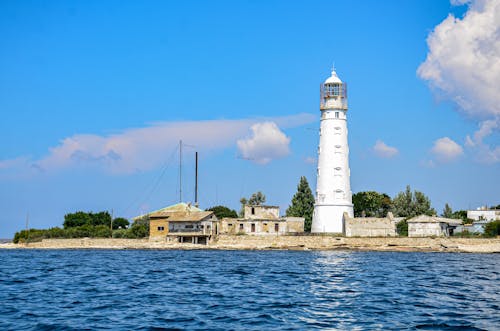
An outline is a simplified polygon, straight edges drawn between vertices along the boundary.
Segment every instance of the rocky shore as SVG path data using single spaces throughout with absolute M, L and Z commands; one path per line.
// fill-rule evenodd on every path
M 477 253 L 500 253 L 500 238 L 485 239 L 481 238 L 410 238 L 406 237 L 386 238 L 353 238 L 330 236 L 253 236 L 247 235 L 237 236 L 221 235 L 217 241 L 208 245 L 196 245 L 184 243 L 171 243 L 150 241 L 146 239 L 115 239 L 93 238 L 65 239 L 44 239 L 43 241 L 26 244 L 20 244 L 6 243 L 0 244 L 0 249 L 210 249 L 233 250 L 343 250 L 376 251 L 423 252 L 454 252 Z

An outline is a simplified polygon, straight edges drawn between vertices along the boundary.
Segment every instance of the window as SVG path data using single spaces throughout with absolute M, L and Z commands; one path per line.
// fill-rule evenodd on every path
M 239 229 L 242 230 L 244 229 L 244 225 L 243 224 L 239 224 Z
M 255 225 L 253 222 L 251 225 L 251 232 L 255 232 Z
M 340 86 L 338 85 L 334 85 L 333 88 L 333 95 L 335 96 L 339 96 L 340 94 Z
M 234 224 L 228 223 L 228 227 L 232 227 L 233 225 Z
M 279 232 L 279 224 L 277 223 L 275 223 L 275 232 Z
M 164 226 L 158 226 L 157 229 L 159 231 L 164 231 Z
M 335 112 L 335 118 L 339 118 L 339 112 Z
M 251 214 L 254 215 L 255 215 L 255 209 L 253 206 L 251 209 Z
M 191 228 L 189 229 L 193 228 L 193 225 L 185 225 L 185 228 Z

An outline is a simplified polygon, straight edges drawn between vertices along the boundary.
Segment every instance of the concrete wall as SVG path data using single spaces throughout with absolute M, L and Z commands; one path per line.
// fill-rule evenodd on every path
M 279 217 L 279 207 L 274 206 L 254 205 L 245 205 L 244 212 L 244 218 L 247 219 L 278 219 Z
M 419 237 L 442 236 L 447 236 L 447 223 L 432 222 L 434 223 L 426 222 L 408 222 L 408 237 Z
M 348 237 L 382 237 L 395 236 L 396 232 L 394 226 L 392 222 L 386 219 L 365 219 L 353 218 L 355 219 L 346 220 L 345 225 L 345 235 Z
M 354 218 L 348 217 L 348 215 L 344 213 L 344 232 L 345 236 L 350 237 L 383 237 L 396 236 L 396 231 L 394 222 L 389 218 Z
M 304 227 L 305 219 L 302 217 L 287 217 L 285 218 L 287 225 L 286 232 L 289 233 L 303 233 L 304 231 Z

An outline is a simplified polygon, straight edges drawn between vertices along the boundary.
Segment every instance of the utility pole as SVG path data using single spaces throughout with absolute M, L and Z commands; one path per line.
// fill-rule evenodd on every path
M 113 231 L 113 223 L 114 211 L 112 208 L 111 212 L 111 216 L 110 229 L 110 236 L 112 239 Z
M 198 152 L 195 152 L 195 207 L 197 207 L 199 206 L 198 199 Z
M 30 235 L 29 226 L 29 213 L 27 213 L 26 218 L 26 229 L 27 235 L 26 244 L 28 244 Z
M 180 140 L 179 143 L 179 202 L 182 202 L 182 140 Z

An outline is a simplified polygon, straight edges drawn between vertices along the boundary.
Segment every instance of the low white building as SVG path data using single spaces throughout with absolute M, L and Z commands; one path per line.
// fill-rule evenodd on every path
M 433 216 L 424 215 L 420 215 L 407 220 L 408 226 L 408 237 L 428 237 L 435 236 L 439 237 L 444 236 L 448 236 L 452 235 L 455 228 L 463 223 L 461 219 L 452 219 Z
M 468 210 L 467 213 L 467 218 L 477 221 L 484 220 L 489 221 L 500 220 L 500 210 L 492 209 L 481 208 L 477 210 Z

